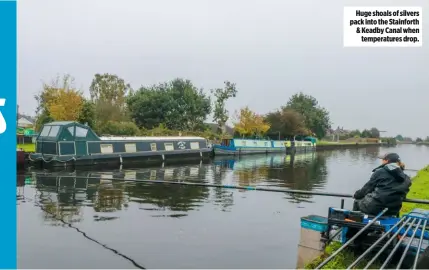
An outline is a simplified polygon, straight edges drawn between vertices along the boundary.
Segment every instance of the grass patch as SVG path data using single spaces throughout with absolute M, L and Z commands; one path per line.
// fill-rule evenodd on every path
M 315 144 L 318 145 L 344 145 L 348 144 L 353 145 L 357 143 L 355 142 L 351 142 L 341 141 L 337 142 L 327 141 L 319 141 Z
M 412 199 L 416 199 L 429 200 L 429 191 L 428 193 L 429 185 L 429 165 L 423 169 L 417 172 L 416 176 L 412 178 L 412 184 L 409 192 L 406 198 Z M 404 203 L 401 211 L 401 215 L 405 214 L 409 212 L 414 208 L 429 209 L 429 205 L 425 204 L 409 203 Z
M 18 144 L 17 147 L 17 149 L 22 149 L 26 152 L 35 152 L 35 144 Z
M 429 192 L 426 191 L 429 189 L 429 166 L 428 166 L 418 172 L 416 176 L 412 178 L 412 185 L 408 194 L 406 198 L 413 199 L 418 199 L 429 200 Z M 333 259 L 329 263 L 324 266 L 324 269 L 346 269 L 356 258 L 355 254 L 351 251 L 346 249 L 341 252 Z M 314 269 L 322 262 L 334 252 L 340 248 L 342 244 L 335 242 L 328 245 L 325 249 L 325 253 L 317 258 L 307 265 L 306 264 L 305 269 Z M 408 213 L 415 208 L 429 209 L 429 205 L 424 204 L 410 203 L 404 203 L 401 209 L 400 215 Z M 365 258 L 354 268 L 358 269 L 362 269 L 369 262 L 370 256 L 367 257 L 369 258 Z M 370 268 L 374 268 L 378 265 L 376 261 Z
M 354 141 L 346 141 L 342 140 L 333 142 L 334 141 L 326 141 L 320 140 L 322 141 L 317 141 L 317 145 L 348 145 L 365 144 L 378 144 L 377 142 L 373 142 L 359 141 L 358 142 Z

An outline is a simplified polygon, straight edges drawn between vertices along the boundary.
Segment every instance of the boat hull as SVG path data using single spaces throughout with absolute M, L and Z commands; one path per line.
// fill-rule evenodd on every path
M 287 147 L 286 150 L 286 154 L 304 153 L 306 153 L 316 151 L 316 147 L 314 146 L 301 146 L 299 147 Z
M 229 148 L 215 145 L 213 151 L 215 156 L 221 156 L 230 155 L 235 156 L 244 155 L 259 154 L 282 153 L 289 154 L 300 153 L 304 153 L 311 152 L 316 150 L 316 146 L 304 146 L 296 147 L 274 148 Z
M 170 164 L 209 159 L 211 154 L 211 149 L 201 149 L 199 150 L 167 151 L 148 152 L 144 153 L 100 154 L 80 156 L 53 156 L 37 154 L 32 154 L 30 157 L 30 165 L 32 166 L 45 168 L 58 167 L 92 166 L 116 166 L 121 165 L 129 167 L 135 164 L 156 165 L 166 163 Z
M 276 148 L 266 148 L 250 149 L 242 148 L 234 149 L 230 149 L 214 147 L 214 154 L 215 156 L 234 155 L 243 155 L 258 154 L 279 153 L 286 153 L 285 150 L 287 149 L 283 148 L 278 149 Z
M 17 167 L 20 168 L 24 167 L 26 162 L 25 161 L 25 157 L 26 153 L 24 151 L 18 150 L 16 151 L 17 155 Z

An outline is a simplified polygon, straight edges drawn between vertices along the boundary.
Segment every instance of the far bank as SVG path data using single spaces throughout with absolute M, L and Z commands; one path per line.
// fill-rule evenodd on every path
M 363 142 L 326 142 L 322 141 L 316 145 L 316 151 L 334 150 L 343 149 L 347 149 L 362 148 L 374 146 L 379 146 L 383 145 L 381 143 Z

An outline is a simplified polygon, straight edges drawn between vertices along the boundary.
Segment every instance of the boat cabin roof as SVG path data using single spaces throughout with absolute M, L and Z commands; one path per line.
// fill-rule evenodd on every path
M 68 121 L 56 121 L 54 122 L 48 123 L 44 125 L 37 138 L 37 140 L 48 141 L 100 141 L 99 137 L 94 133 L 90 127 L 81 124 L 76 122 Z
M 53 121 L 55 122 L 51 122 L 44 125 L 45 126 L 64 126 L 69 125 L 78 124 L 78 123 L 71 121 Z
M 132 137 L 108 136 L 104 136 L 99 138 L 103 141 L 120 141 L 124 140 L 124 141 L 128 140 L 133 141 L 159 141 L 178 140 L 205 140 L 205 138 L 201 137 L 194 137 L 176 136 L 156 137 L 147 137 L 149 136 L 141 137 Z

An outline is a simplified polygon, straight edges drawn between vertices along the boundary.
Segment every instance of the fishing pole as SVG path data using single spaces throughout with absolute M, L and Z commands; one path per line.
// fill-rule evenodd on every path
M 271 192 L 288 193 L 292 194 L 311 195 L 328 196 L 332 197 L 353 198 L 353 195 L 349 194 L 339 193 L 335 193 L 319 191 L 310 191 L 289 189 L 269 188 L 265 188 L 253 186 L 248 186 L 226 185 L 206 183 L 196 182 L 175 181 L 159 180 L 138 179 L 134 178 L 110 178 L 99 176 L 101 177 L 82 177 L 70 175 L 65 176 L 60 176 L 61 178 L 65 177 L 70 178 L 76 178 L 99 179 L 103 179 L 115 181 L 129 182 L 152 183 L 165 184 L 176 185 L 197 186 L 202 187 L 225 188 L 243 190 L 250 190 Z M 405 199 L 404 202 L 425 204 L 429 204 L 429 200 L 411 199 Z M 44 177 L 57 177 L 59 176 L 45 175 Z

